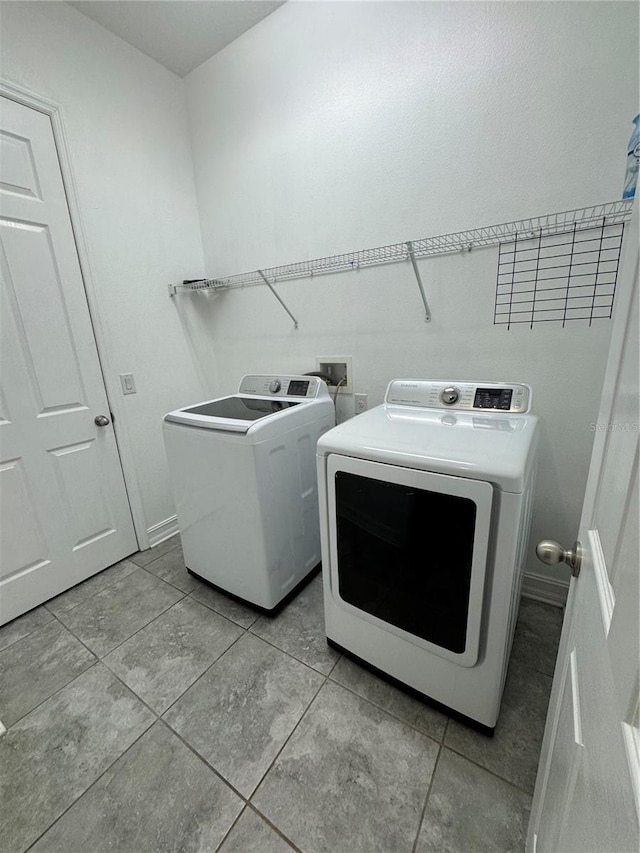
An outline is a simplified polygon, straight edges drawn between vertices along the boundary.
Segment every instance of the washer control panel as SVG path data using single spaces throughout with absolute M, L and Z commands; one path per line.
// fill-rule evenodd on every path
M 241 394 L 274 397 L 291 397 L 314 398 L 328 393 L 325 383 L 318 377 L 299 375 L 283 375 L 279 376 L 269 375 L 245 375 L 241 381 L 238 391 Z
M 518 383 L 474 382 L 452 381 L 404 380 L 397 379 L 389 384 L 385 397 L 385 403 L 392 405 L 400 405 L 425 408 L 508 413 L 513 414 L 527 414 L 531 408 L 532 391 L 529 385 Z

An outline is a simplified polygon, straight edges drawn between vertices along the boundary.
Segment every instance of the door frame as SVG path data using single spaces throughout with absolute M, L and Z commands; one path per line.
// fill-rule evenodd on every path
M 100 304 L 99 294 L 84 229 L 80 203 L 74 176 L 73 161 L 64 119 L 64 107 L 29 90 L 0 77 L 0 95 L 48 116 L 51 122 L 55 146 L 60 167 L 85 294 L 97 349 L 97 354 L 110 412 L 113 416 L 113 426 L 116 445 L 135 533 L 139 550 L 149 548 L 150 543 L 136 470 L 133 449 L 118 384 L 112 379 L 114 375 L 111 340 Z

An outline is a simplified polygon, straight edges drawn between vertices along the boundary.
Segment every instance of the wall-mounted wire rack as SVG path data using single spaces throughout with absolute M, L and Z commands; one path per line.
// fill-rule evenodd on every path
M 598 226 L 578 231 L 575 225 L 571 231 L 516 240 L 500 244 L 497 270 L 494 324 L 507 325 L 508 329 L 517 324 L 527 324 L 531 329 L 536 322 L 561 322 L 563 327 L 573 320 L 587 321 L 590 326 L 595 319 L 610 319 L 612 313 L 625 226 L 624 222 L 610 224 L 604 216 Z
M 631 217 L 632 200 L 622 200 L 508 222 L 497 225 L 429 237 L 268 268 L 256 270 L 227 277 L 202 280 L 186 280 L 179 284 L 169 284 L 169 294 L 173 296 L 179 293 L 199 291 L 218 291 L 267 284 L 297 326 L 297 321 L 272 286 L 279 281 L 298 279 L 399 262 L 410 262 L 415 273 L 425 311 L 425 319 L 430 320 L 430 310 L 416 259 L 498 245 L 522 240 L 585 230 L 597 227 L 624 223 Z

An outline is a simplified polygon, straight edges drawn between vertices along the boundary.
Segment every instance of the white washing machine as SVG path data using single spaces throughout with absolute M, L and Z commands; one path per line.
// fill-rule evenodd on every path
M 489 734 L 496 726 L 519 603 L 522 569 L 530 524 L 537 444 L 537 419 L 530 414 L 531 388 L 522 384 L 396 380 L 389 384 L 383 404 L 338 426 L 321 436 L 317 453 L 327 642 L 385 677 L 457 715 Z
M 318 438 L 335 424 L 334 406 L 324 382 L 317 377 L 299 376 L 247 375 L 242 379 L 238 393 L 174 411 L 164 416 L 163 431 L 186 566 L 189 571 L 220 590 L 269 612 L 292 596 L 321 560 L 315 452 Z

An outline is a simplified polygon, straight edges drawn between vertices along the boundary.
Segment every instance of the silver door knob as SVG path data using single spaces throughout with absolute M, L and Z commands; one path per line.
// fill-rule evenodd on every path
M 553 540 L 541 540 L 536 547 L 536 555 L 542 562 L 548 565 L 556 565 L 563 562 L 570 566 L 571 570 L 572 576 L 578 577 L 581 568 L 582 556 L 582 547 L 579 541 L 575 542 L 572 549 L 567 550 L 563 549 L 561 545 Z
M 101 427 L 105 427 L 110 423 L 110 419 L 103 415 L 99 415 L 94 418 L 94 422 L 97 426 Z

